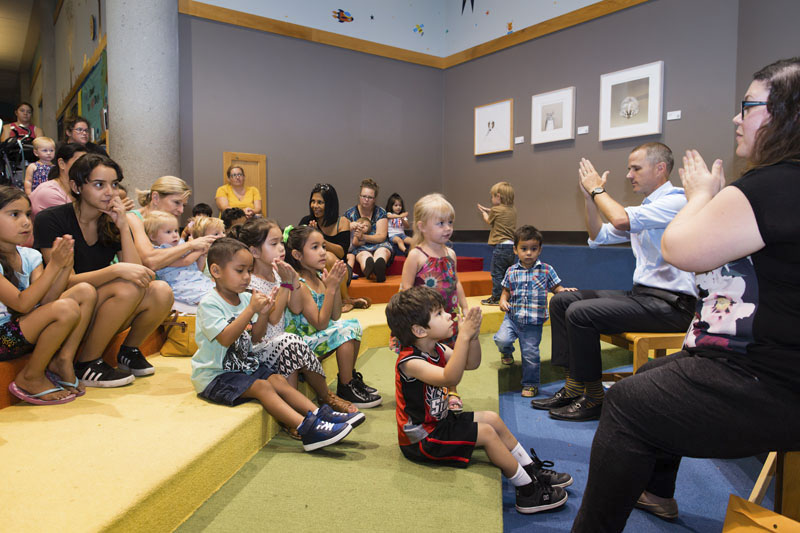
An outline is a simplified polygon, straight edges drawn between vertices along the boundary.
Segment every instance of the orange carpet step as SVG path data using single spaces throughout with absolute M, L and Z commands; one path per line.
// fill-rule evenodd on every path
M 382 283 L 361 279 L 354 280 L 350 285 L 349 292 L 351 298 L 366 297 L 371 298 L 373 303 L 387 303 L 393 295 L 399 291 L 401 277 L 397 275 L 387 277 L 386 281 Z M 492 288 L 491 273 L 482 271 L 463 272 L 459 271 L 458 278 L 464 288 L 466 296 L 475 296 L 490 295 Z

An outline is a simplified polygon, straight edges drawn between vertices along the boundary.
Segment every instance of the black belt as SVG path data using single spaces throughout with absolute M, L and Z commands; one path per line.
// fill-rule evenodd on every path
M 632 291 L 634 295 L 646 295 L 658 298 L 674 306 L 692 313 L 695 311 L 696 299 L 693 295 L 647 286 L 635 284 Z

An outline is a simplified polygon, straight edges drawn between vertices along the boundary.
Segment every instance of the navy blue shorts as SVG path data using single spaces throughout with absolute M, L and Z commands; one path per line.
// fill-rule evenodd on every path
M 21 331 L 19 325 L 19 317 L 13 317 L 8 321 L 0 326 L 0 361 L 6 361 L 19 358 L 34 350 L 34 345 L 27 341 Z
M 272 375 L 276 373 L 273 368 L 265 364 L 261 364 L 256 371 L 250 374 L 232 371 L 223 373 L 214 378 L 204 390 L 198 395 L 213 402 L 231 406 L 235 406 L 247 402 L 253 398 L 242 398 L 242 394 L 257 380 L 266 380 Z
M 425 438 L 417 443 L 400 447 L 405 457 L 413 461 L 423 463 L 431 463 L 466 468 L 470 462 L 477 441 L 478 426 L 474 419 L 474 412 L 455 413 L 449 412 L 446 418 L 439 422 L 434 430 Z

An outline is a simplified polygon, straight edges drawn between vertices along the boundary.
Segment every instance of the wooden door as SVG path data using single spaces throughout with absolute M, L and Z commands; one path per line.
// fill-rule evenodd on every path
M 234 152 L 223 152 L 223 159 L 222 180 L 224 185 L 226 182 L 226 171 L 232 165 L 240 166 L 244 170 L 245 178 L 245 187 L 255 186 L 259 191 L 262 202 L 261 216 L 267 216 L 267 178 L 266 155 L 262 154 L 254 154 Z

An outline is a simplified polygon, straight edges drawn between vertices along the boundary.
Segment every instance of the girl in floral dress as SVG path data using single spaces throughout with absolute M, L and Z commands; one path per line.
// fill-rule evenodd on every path
M 382 400 L 375 389 L 365 384 L 360 373 L 355 371 L 355 362 L 359 352 L 362 329 L 357 319 L 339 320 L 342 305 L 339 285 L 347 274 L 347 268 L 341 260 L 336 262 L 329 271 L 325 271 L 326 261 L 325 239 L 318 229 L 308 226 L 290 227 L 285 231 L 286 259 L 299 275 L 298 296 L 290 298 L 286 315 L 286 331 L 300 335 L 318 357 L 323 357 L 335 351 L 339 370 L 337 396 L 360 408 L 369 408 L 379 406 Z
M 414 234 L 412 238 L 413 249 L 409 253 L 402 270 L 401 291 L 417 285 L 424 285 L 434 289 L 441 293 L 445 301 L 445 309 L 453 318 L 454 328 L 453 335 L 448 343 L 452 348 L 458 332 L 458 315 L 466 313 L 468 306 L 463 288 L 457 277 L 456 266 L 456 253 L 447 244 L 453 232 L 454 208 L 440 193 L 434 193 L 424 196 L 414 206 Z M 448 401 L 450 410 L 460 413 L 463 409 L 463 403 L 455 388 L 448 390 Z

